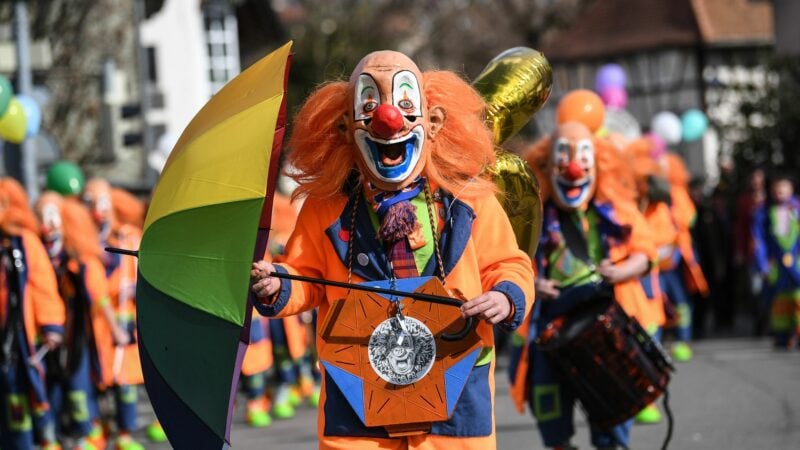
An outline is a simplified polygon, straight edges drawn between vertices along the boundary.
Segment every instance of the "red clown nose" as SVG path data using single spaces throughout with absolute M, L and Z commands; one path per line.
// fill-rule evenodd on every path
M 403 117 L 399 109 L 392 105 L 386 104 L 381 104 L 374 112 L 372 116 L 372 130 L 379 138 L 388 139 L 395 135 L 403 126 L 404 122 Z
M 584 171 L 576 162 L 572 161 L 566 167 L 563 172 L 565 178 L 570 181 L 574 181 L 578 180 L 583 177 Z

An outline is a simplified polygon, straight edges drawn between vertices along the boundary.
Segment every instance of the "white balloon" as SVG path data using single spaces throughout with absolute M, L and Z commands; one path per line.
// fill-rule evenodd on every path
M 606 111 L 604 125 L 610 132 L 619 133 L 629 140 L 633 140 L 642 136 L 641 128 L 637 120 L 631 113 L 624 109 L 618 109 L 608 108 Z
M 682 126 L 680 118 L 674 113 L 667 111 L 663 111 L 656 114 L 651 121 L 651 132 L 659 136 L 669 145 L 675 145 L 681 142 L 682 136 Z

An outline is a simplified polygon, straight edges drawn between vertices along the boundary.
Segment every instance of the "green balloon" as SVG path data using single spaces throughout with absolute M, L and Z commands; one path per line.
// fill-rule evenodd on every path
M 47 173 L 46 185 L 48 190 L 54 191 L 66 196 L 79 195 L 83 190 L 85 183 L 85 178 L 80 168 L 72 162 L 66 161 L 60 161 L 51 166 Z
M 0 74 L 0 117 L 2 117 L 7 111 L 12 98 L 14 94 L 12 86 L 9 80 L 4 76 Z

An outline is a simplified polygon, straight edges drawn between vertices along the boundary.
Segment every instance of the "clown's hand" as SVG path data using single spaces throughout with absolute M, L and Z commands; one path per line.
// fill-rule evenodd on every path
M 537 299 L 548 300 L 554 299 L 559 297 L 560 293 L 559 286 L 560 288 L 560 283 L 554 280 L 542 278 L 536 278 L 534 284 L 535 290 L 535 294 Z
M 63 340 L 63 336 L 61 333 L 53 332 L 48 332 L 44 334 L 44 344 L 49 350 L 53 350 L 62 344 Z
M 123 328 L 117 324 L 114 324 L 112 331 L 113 339 L 116 346 L 125 346 L 130 344 L 132 340 L 130 334 L 127 329 Z
M 279 279 L 269 275 L 270 273 L 275 272 L 275 268 L 271 263 L 264 261 L 253 262 L 251 273 L 252 285 L 251 289 L 261 303 L 268 304 L 272 302 L 275 294 L 280 290 L 281 284 Z
M 605 282 L 612 285 L 635 278 L 642 276 L 649 270 L 649 261 L 646 255 L 640 252 L 633 252 L 628 258 L 621 262 L 615 263 L 607 259 L 603 259 L 597 269 L 597 273 L 601 275 Z
M 511 301 L 505 294 L 495 291 L 488 291 L 473 299 L 464 303 L 461 307 L 462 317 L 477 317 L 492 325 L 499 323 L 509 318 L 513 311 Z

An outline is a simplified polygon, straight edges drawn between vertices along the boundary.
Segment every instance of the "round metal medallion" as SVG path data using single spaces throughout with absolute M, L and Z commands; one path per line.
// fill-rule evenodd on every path
M 368 356 L 371 367 L 381 379 L 396 385 L 408 385 L 416 382 L 428 374 L 434 362 L 436 351 L 434 338 L 428 327 L 419 320 L 409 317 L 398 317 L 394 316 L 384 321 L 376 327 L 371 336 L 368 345 Z

